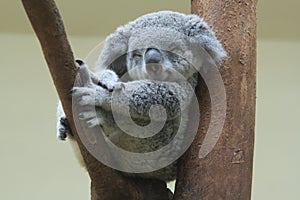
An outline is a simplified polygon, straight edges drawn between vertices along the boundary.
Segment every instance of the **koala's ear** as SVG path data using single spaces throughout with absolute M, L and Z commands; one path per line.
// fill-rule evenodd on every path
M 206 64 L 214 64 L 218 66 L 220 66 L 221 65 L 223 60 L 227 55 L 226 51 L 223 49 L 222 45 L 218 39 L 216 38 L 215 33 L 214 33 L 203 19 L 196 15 L 189 15 L 189 19 L 187 25 L 189 29 L 189 33 L 188 35 L 194 38 L 199 45 L 208 53 L 210 58 L 207 58 L 205 65 Z
M 100 70 L 104 68 L 110 69 L 116 72 L 119 77 L 120 77 L 127 72 L 126 61 L 127 54 L 128 48 L 128 42 L 129 36 L 123 31 L 123 27 L 119 27 L 115 32 L 108 36 L 104 44 L 104 46 L 101 53 L 96 65 L 96 71 Z

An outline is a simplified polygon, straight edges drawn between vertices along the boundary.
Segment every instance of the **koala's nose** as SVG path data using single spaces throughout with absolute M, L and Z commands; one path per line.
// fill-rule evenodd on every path
M 152 48 L 148 48 L 145 53 L 145 62 L 146 64 L 155 63 L 153 64 L 157 63 L 161 63 L 162 59 L 162 57 L 161 53 L 158 49 Z

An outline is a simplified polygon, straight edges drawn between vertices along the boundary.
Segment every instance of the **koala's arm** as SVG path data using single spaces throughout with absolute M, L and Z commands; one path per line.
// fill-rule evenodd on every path
M 149 109 L 154 105 L 161 105 L 165 110 L 167 115 L 167 119 L 174 119 L 180 115 L 181 109 L 185 109 L 190 102 L 194 90 L 194 85 L 190 85 L 188 81 L 168 82 L 144 80 L 139 80 L 127 82 L 118 82 L 117 78 L 102 79 L 102 81 L 100 76 L 100 81 L 106 84 L 105 87 L 96 84 L 86 87 L 80 87 L 74 88 L 73 93 L 74 97 L 79 99 L 79 104 L 82 106 L 94 106 L 99 107 L 107 111 L 111 111 L 114 105 L 114 112 L 121 114 L 127 115 L 129 109 L 131 118 L 142 119 L 149 120 Z M 102 78 L 109 77 L 104 74 L 110 74 L 109 78 L 113 72 L 109 70 L 102 72 Z M 110 91 L 106 88 L 111 88 L 113 92 Z
M 170 120 L 180 116 L 181 109 L 186 109 L 187 105 L 189 105 L 193 92 L 193 88 L 186 82 L 162 82 L 143 80 L 138 80 L 140 81 L 135 81 L 124 83 L 123 89 L 119 91 L 119 96 L 117 90 L 116 95 L 117 99 L 114 100 L 121 109 L 119 109 L 120 111 L 124 108 L 129 108 L 130 114 L 132 118 L 141 119 L 149 119 L 149 111 L 152 105 L 161 105 L 165 109 L 167 116 L 167 120 Z

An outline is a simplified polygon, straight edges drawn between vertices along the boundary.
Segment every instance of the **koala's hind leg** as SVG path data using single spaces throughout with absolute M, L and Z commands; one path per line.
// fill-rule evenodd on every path
M 70 128 L 69 123 L 64 112 L 62 107 L 61 102 L 58 103 L 57 112 L 57 118 L 58 116 L 57 123 L 57 138 L 60 140 L 65 140 L 67 137 L 72 138 L 73 138 L 73 134 Z

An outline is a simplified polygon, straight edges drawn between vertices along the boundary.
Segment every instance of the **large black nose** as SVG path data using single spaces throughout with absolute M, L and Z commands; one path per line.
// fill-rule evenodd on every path
M 152 48 L 148 48 L 145 53 L 145 62 L 146 64 L 155 63 L 161 63 L 162 59 L 162 57 L 161 53 L 158 49 Z

